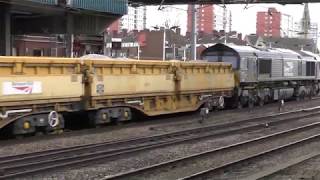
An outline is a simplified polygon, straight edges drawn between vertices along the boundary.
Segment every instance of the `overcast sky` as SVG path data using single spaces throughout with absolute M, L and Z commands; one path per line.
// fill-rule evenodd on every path
M 294 21 L 298 21 L 302 18 L 304 6 L 302 5 L 289 5 L 267 4 L 251 4 L 245 10 L 245 5 L 228 5 L 227 8 L 231 10 L 233 19 L 232 26 L 232 30 L 235 30 L 244 34 L 244 35 L 254 33 L 256 32 L 256 15 L 257 11 L 266 11 L 270 7 L 275 7 L 279 11 L 286 14 L 291 15 L 294 19 Z M 147 24 L 149 28 L 153 26 L 159 25 L 163 25 L 165 21 L 169 21 L 171 26 L 174 25 L 178 25 L 182 28 L 182 32 L 186 32 L 187 18 L 186 5 L 181 5 L 177 6 L 168 6 L 163 11 L 158 11 L 158 6 L 152 6 L 148 7 L 147 18 L 148 19 Z M 311 21 L 319 24 L 320 26 L 320 3 L 313 3 L 309 4 L 310 11 Z

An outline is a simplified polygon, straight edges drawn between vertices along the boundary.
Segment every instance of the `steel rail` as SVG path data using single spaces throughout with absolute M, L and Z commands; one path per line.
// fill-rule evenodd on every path
M 220 171 L 224 169 L 231 168 L 232 166 L 236 166 L 240 164 L 240 163 L 244 163 L 248 161 L 258 159 L 271 154 L 272 153 L 276 153 L 280 151 L 282 151 L 293 148 L 295 146 L 300 146 L 314 141 L 318 141 L 320 137 L 320 133 L 312 136 L 283 145 L 275 148 L 258 153 L 241 159 L 240 160 L 236 160 L 223 165 L 194 174 L 179 179 L 179 180 L 183 180 L 200 179 L 204 178 L 210 174 L 213 173 Z M 266 177 L 286 168 L 300 163 L 304 161 L 308 160 L 317 156 L 319 156 L 320 152 L 311 155 L 290 165 L 291 166 L 282 167 L 269 173 L 260 176 L 252 175 L 256 177 L 253 179 L 259 179 L 265 177 Z M 251 179 L 253 178 L 248 178 Z
M 250 140 L 245 141 L 222 147 L 189 156 L 157 164 L 142 168 L 123 173 L 118 174 L 113 176 L 107 176 L 102 180 L 129 179 L 127 178 L 141 177 L 146 174 L 151 174 L 154 172 L 165 171 L 172 168 L 172 167 L 179 168 L 179 166 L 184 166 L 187 164 L 192 164 L 192 162 L 198 161 L 204 157 L 212 156 L 215 155 L 224 154 L 229 151 L 239 148 L 244 147 L 250 147 L 256 143 L 261 143 L 271 141 L 275 139 L 280 138 L 297 133 L 299 133 L 316 128 L 320 128 L 320 122 L 310 124 L 306 125 L 300 127 L 287 130 L 268 135 Z M 181 179 L 192 179 L 204 175 L 213 171 L 220 170 L 224 168 L 232 165 L 241 161 L 258 156 L 281 149 L 291 146 L 295 144 L 304 142 L 310 139 L 316 139 L 320 138 L 320 134 L 318 134 L 313 136 L 287 144 L 268 150 L 262 152 L 245 158 L 224 164 L 218 167 L 213 168 L 199 173 L 190 175 Z
M 268 117 L 269 118 L 273 118 L 296 113 L 312 111 L 319 109 L 317 107 L 313 109 L 307 109 L 297 111 L 293 111 L 285 113 L 271 115 L 259 117 L 256 117 L 244 120 L 240 120 L 236 122 L 226 123 L 197 128 L 194 128 L 181 131 L 152 136 L 115 141 L 106 142 L 91 144 L 70 147 L 43 151 L 31 153 L 15 155 L 12 156 L 0 157 L 0 168 L 7 165 L 11 162 L 25 161 L 29 159 L 41 158 L 41 157 L 63 154 L 71 152 L 74 153 L 79 151 L 92 149 L 96 150 L 99 148 L 104 148 L 112 146 L 112 147 L 117 146 L 125 145 L 126 147 L 131 144 L 145 143 L 145 142 L 158 140 L 162 139 L 166 139 L 170 137 L 176 137 L 186 135 L 194 134 L 205 131 L 209 131 L 222 129 L 235 127 L 239 130 L 242 129 L 237 127 L 245 125 L 245 123 L 250 123 L 259 122 L 257 126 L 268 123 L 269 124 L 273 123 L 273 121 L 269 121 Z M 307 115 L 297 116 L 293 118 L 281 120 L 285 122 L 291 120 L 302 118 L 315 116 L 319 114 L 319 112 L 315 112 L 317 113 L 312 113 Z M 257 127 L 255 126 L 246 126 L 243 128 L 252 127 Z M 263 120 L 267 120 L 264 123 Z M 279 123 L 282 123 L 280 119 Z
M 144 137 L 134 138 L 123 140 L 104 142 L 70 147 L 43 151 L 23 154 L 16 155 L 10 156 L 0 157 L 0 168 L 4 164 L 11 161 L 17 161 L 19 160 L 24 161 L 30 158 L 38 158 L 44 155 L 52 155 L 62 153 L 67 153 L 71 151 L 80 150 L 88 148 L 97 148 L 107 146 L 128 145 L 130 143 L 135 144 L 150 141 L 154 141 L 155 139 L 159 139 L 171 137 L 175 137 L 180 136 L 186 134 L 197 133 L 203 131 L 207 131 L 227 128 L 239 126 L 243 125 L 246 123 L 253 123 L 258 121 L 260 123 L 265 123 L 269 122 L 269 118 L 275 118 L 287 115 L 295 114 L 296 113 L 311 112 L 315 111 L 319 109 L 320 111 L 320 106 L 318 107 L 298 110 L 296 111 L 292 111 L 264 116 L 245 119 L 234 122 L 224 123 L 206 126 L 204 127 L 194 128 L 188 129 L 181 131 L 172 132 L 158 135 Z M 263 120 L 267 120 L 266 122 L 262 122 Z M 315 115 L 318 115 L 317 111 Z M 311 116 L 315 116 L 312 113 Z M 307 117 L 304 114 L 303 117 Z M 296 118 L 301 118 L 297 116 Z
M 131 153 L 135 153 L 146 150 L 172 145 L 189 141 L 193 141 L 213 137 L 218 137 L 224 135 L 228 135 L 239 132 L 257 129 L 264 127 L 267 122 L 269 126 L 273 126 L 293 120 L 298 120 L 302 118 L 316 116 L 320 114 L 319 112 L 289 118 L 281 120 L 270 121 L 269 118 L 273 118 L 285 115 L 290 115 L 299 112 L 307 112 L 317 110 L 317 108 L 314 109 L 294 111 L 285 113 L 254 118 L 236 122 L 197 128 L 154 136 L 121 141 L 110 142 L 87 145 L 66 148 L 55 150 L 51 150 L 21 155 L 0 158 L 0 169 L 3 169 L 4 176 L 0 176 L 0 179 L 35 173 L 45 170 L 86 162 L 94 161 L 103 158 L 113 158 L 125 155 Z M 217 130 L 232 127 L 237 127 L 230 131 L 214 132 Z M 211 131 L 212 133 L 203 135 L 193 136 L 192 135 Z M 250 124 L 240 129 L 239 126 L 246 122 Z M 258 121 L 258 124 L 250 125 L 252 123 Z M 39 166 L 31 170 L 33 166 Z M 264 122 L 259 122 L 263 120 L 267 120 Z
M 319 158 L 320 156 L 320 152 L 315 152 L 310 154 L 309 154 L 305 156 L 292 160 L 288 163 L 285 165 L 276 166 L 275 168 L 269 171 L 263 172 L 256 175 L 256 173 L 249 177 L 251 177 L 253 176 L 255 179 L 260 179 L 267 178 L 278 173 L 283 170 L 290 168 L 303 163 L 307 161 L 315 158 Z
M 65 153 L 69 151 L 84 148 L 96 148 L 101 146 L 112 145 L 127 144 L 128 142 L 137 143 L 148 141 L 150 138 L 152 141 L 156 138 L 160 139 L 165 138 L 172 136 L 176 136 L 186 134 L 195 133 L 201 131 L 212 130 L 221 128 L 221 129 L 230 127 L 235 126 L 242 125 L 245 123 L 252 123 L 258 121 L 268 120 L 268 118 L 275 118 L 287 115 L 298 113 L 312 112 L 315 111 L 320 110 L 320 106 L 317 107 L 302 109 L 280 113 L 277 113 L 265 116 L 255 117 L 246 119 L 242 119 L 235 122 L 231 122 L 212 125 L 207 126 L 203 127 L 186 129 L 186 130 L 167 133 L 158 135 L 134 138 L 123 140 L 112 141 L 82 145 L 56 149 L 36 152 L 31 153 L 21 154 L 10 156 L 0 157 L 0 166 L 7 161 L 16 160 L 25 160 L 29 158 L 35 158 L 45 154 L 51 155 L 57 153 Z M 315 116 L 312 113 L 311 116 Z M 304 114 L 303 117 L 307 117 Z M 316 113 L 315 115 L 317 115 L 317 111 Z M 296 117 L 299 118 L 301 117 Z M 259 122 L 262 123 L 264 122 Z

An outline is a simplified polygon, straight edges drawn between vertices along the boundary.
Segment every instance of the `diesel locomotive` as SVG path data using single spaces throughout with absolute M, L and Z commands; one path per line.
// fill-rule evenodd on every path
M 252 106 L 255 104 L 263 105 L 265 103 L 276 100 L 282 100 L 292 98 L 299 100 L 318 94 L 320 85 L 320 57 L 314 53 L 302 50 L 296 51 L 278 48 L 273 48 L 261 49 L 249 46 L 242 46 L 221 44 L 219 43 L 204 50 L 201 55 L 201 59 L 210 62 L 223 62 L 231 64 L 235 74 L 235 87 L 233 99 L 233 103 L 240 108 L 246 105 Z

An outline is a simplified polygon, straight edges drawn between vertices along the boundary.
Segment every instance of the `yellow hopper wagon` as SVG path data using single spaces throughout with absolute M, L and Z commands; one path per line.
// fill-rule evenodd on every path
M 223 63 L 218 63 L 167 61 L 145 61 L 112 59 L 106 60 L 96 59 L 21 57 L 0 57 L 0 129 L 9 128 L 14 135 L 32 134 L 39 132 L 50 132 L 64 129 L 64 113 L 85 112 L 91 125 L 95 126 L 115 121 L 124 121 L 131 120 L 134 114 L 138 112 L 148 116 L 152 116 L 182 112 L 194 111 L 203 105 L 211 109 L 216 108 L 223 108 L 225 98 L 232 97 L 235 84 L 233 71 L 231 65 Z

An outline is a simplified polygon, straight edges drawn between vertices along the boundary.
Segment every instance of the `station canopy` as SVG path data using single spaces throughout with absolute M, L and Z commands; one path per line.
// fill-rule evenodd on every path
M 320 0 L 129 0 L 129 3 L 133 5 L 158 5 L 162 4 L 164 5 L 183 4 L 239 4 L 258 3 L 270 3 L 289 4 L 295 4 L 308 3 L 306 2 L 313 3 L 320 2 Z

